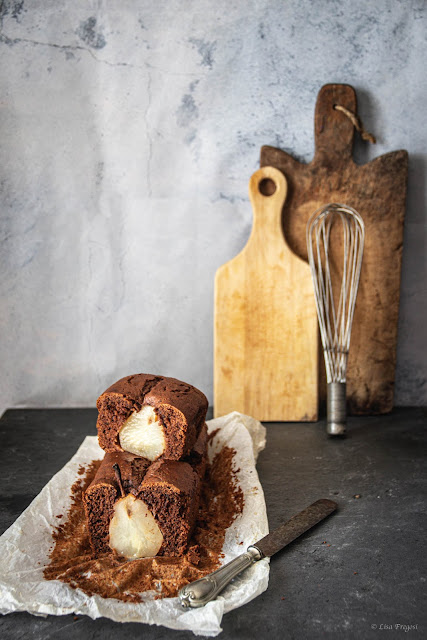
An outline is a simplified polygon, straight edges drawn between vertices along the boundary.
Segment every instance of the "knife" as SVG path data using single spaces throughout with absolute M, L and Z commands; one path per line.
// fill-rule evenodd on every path
M 247 568 L 263 558 L 272 556 L 335 511 L 337 507 L 336 502 L 326 499 L 320 499 L 315 502 L 259 541 L 248 547 L 247 551 L 212 573 L 181 588 L 178 595 L 182 608 L 195 608 L 203 606 L 213 599 L 228 585 L 230 581 Z

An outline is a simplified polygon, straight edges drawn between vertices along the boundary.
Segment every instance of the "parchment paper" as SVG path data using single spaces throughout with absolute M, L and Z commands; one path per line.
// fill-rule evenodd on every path
M 159 599 L 136 604 L 98 596 L 90 596 L 59 581 L 46 581 L 43 576 L 43 568 L 49 561 L 48 556 L 52 543 L 52 531 L 62 520 L 57 518 L 58 513 L 66 515 L 71 504 L 70 489 L 77 477 L 78 468 L 104 456 L 104 452 L 99 448 L 96 437 L 86 437 L 73 458 L 54 476 L 17 520 L 0 538 L 0 612 L 4 614 L 16 611 L 26 611 L 35 615 L 59 615 L 74 614 L 87 615 L 94 619 L 103 616 L 119 622 L 139 622 L 161 625 L 173 629 L 192 630 L 196 635 L 215 636 L 221 632 L 220 626 L 223 614 L 248 602 L 267 589 L 270 563 L 267 558 L 256 563 L 242 574 L 214 601 L 199 609 L 182 610 L 178 598 Z M 244 506 L 242 514 L 236 518 L 226 533 L 223 549 L 225 563 L 245 551 L 247 546 L 255 542 L 268 533 L 268 524 L 264 496 L 255 467 L 256 456 L 265 447 L 265 428 L 253 418 L 235 412 L 208 422 L 208 433 L 216 431 L 209 449 L 210 462 L 225 444 L 236 450 L 234 469 L 244 495 Z

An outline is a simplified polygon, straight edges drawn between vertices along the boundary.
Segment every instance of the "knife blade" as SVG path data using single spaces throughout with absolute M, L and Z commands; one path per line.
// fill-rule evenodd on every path
M 217 596 L 229 583 L 236 576 L 254 563 L 266 557 L 270 557 L 292 542 L 297 538 L 320 522 L 336 510 L 338 504 L 328 499 L 320 499 L 315 502 L 254 544 L 250 545 L 245 553 L 240 555 L 214 572 L 185 586 L 179 591 L 178 595 L 182 608 L 193 608 L 202 607 Z

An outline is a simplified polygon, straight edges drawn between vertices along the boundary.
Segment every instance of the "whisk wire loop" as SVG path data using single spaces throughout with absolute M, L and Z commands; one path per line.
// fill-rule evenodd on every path
M 345 382 L 348 355 L 355 303 L 359 283 L 364 243 L 364 224 L 360 215 L 351 207 L 333 203 L 316 211 L 310 219 L 307 226 L 307 240 L 308 256 L 312 274 L 319 325 L 325 357 L 327 382 Z M 339 265 L 334 261 L 330 249 L 332 245 L 332 233 L 340 222 L 341 227 L 342 261 Z M 338 284 L 338 275 L 342 280 Z

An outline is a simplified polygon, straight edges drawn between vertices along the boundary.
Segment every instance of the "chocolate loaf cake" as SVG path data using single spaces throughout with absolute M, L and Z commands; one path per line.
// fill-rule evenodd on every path
M 107 389 L 97 400 L 98 416 L 97 424 L 99 444 L 106 452 L 127 451 L 153 461 L 160 458 L 179 460 L 189 454 L 194 445 L 206 418 L 208 402 L 204 394 L 193 386 L 172 378 L 142 374 L 137 374 L 122 378 Z
M 185 552 L 197 515 L 201 483 L 206 467 L 207 428 L 204 424 L 193 449 L 185 460 L 178 461 L 162 459 L 152 463 L 148 460 L 127 452 L 110 452 L 106 454 L 94 479 L 84 494 L 84 506 L 91 545 L 95 555 L 115 551 L 120 555 L 131 558 L 161 555 L 179 556 Z

